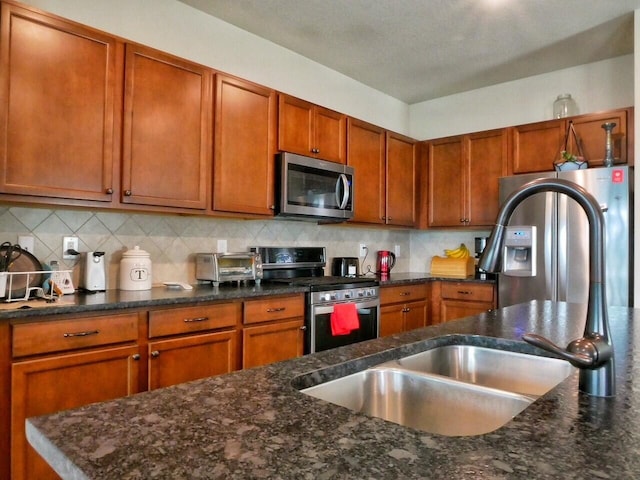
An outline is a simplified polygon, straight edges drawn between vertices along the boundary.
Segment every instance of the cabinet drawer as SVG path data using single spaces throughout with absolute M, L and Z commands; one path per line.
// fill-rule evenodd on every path
M 12 355 L 17 357 L 84 348 L 125 342 L 136 341 L 138 333 L 138 313 L 120 315 L 91 317 L 48 321 L 44 322 L 19 324 L 13 326 L 12 343 Z
M 302 294 L 297 296 L 279 297 L 244 302 L 244 309 L 243 324 L 249 324 L 295 317 L 304 317 L 304 298 Z
M 240 318 L 241 303 L 225 303 L 223 304 L 171 309 L 153 311 L 149 312 L 149 337 L 151 338 L 186 333 L 202 331 L 235 326 Z
M 473 301 L 493 302 L 494 294 L 494 288 L 493 284 L 468 283 L 458 282 L 442 282 L 441 291 L 442 298 Z
M 381 305 L 403 302 L 407 302 L 427 298 L 427 284 L 414 284 L 412 285 L 405 285 L 380 288 L 380 295 Z

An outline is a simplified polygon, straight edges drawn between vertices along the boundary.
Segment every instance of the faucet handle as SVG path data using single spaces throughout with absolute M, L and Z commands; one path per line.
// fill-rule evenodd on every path
M 585 337 L 573 341 L 564 349 L 558 346 L 546 338 L 536 334 L 528 333 L 522 336 L 523 341 L 555 354 L 570 362 L 574 366 L 580 368 L 595 368 L 603 363 L 611 356 L 601 355 L 598 346 L 603 341 L 602 337 L 595 335 L 596 338 L 589 338 Z M 604 344 L 608 345 L 605 340 Z

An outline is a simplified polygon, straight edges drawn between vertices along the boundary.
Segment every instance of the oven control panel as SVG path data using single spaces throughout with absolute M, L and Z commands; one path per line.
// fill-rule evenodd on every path
M 356 302 L 366 300 L 370 300 L 378 298 L 378 286 L 373 287 L 351 288 L 347 289 L 318 292 L 313 292 L 312 294 L 311 303 L 315 305 L 318 304 L 326 304 L 351 301 Z

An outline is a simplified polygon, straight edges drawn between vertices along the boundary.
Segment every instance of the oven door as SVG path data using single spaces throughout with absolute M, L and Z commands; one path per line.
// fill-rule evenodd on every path
M 331 324 L 330 320 L 333 309 L 332 305 L 326 305 L 311 306 L 305 345 L 305 353 L 312 353 L 326 350 L 366 340 L 378 338 L 379 327 L 380 309 L 379 299 L 375 299 L 358 302 L 352 302 L 356 305 L 360 322 L 360 328 L 347 335 L 334 336 L 331 332 Z

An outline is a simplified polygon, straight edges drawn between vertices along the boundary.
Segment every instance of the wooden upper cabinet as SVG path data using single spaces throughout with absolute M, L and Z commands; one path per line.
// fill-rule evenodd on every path
M 493 225 L 499 208 L 499 177 L 506 175 L 508 162 L 508 134 L 506 129 L 494 130 L 436 140 L 429 143 L 429 226 L 435 227 L 480 226 Z
M 354 167 L 354 214 L 353 221 L 360 222 L 384 224 L 384 219 L 386 211 L 385 201 L 386 195 L 386 147 L 386 131 L 382 128 L 348 117 L 347 127 L 348 131 L 347 164 Z
M 613 151 L 616 164 L 632 163 L 632 155 L 633 149 L 628 147 L 632 144 L 629 139 L 629 124 L 633 125 L 633 108 L 583 115 L 571 119 L 584 155 L 590 167 L 602 166 L 605 152 L 606 136 L 602 124 L 613 121 L 616 125 L 612 131 Z M 569 148 L 574 154 L 578 151 L 571 136 L 571 142 Z M 631 152 L 631 159 L 627 154 Z
M 127 44 L 126 49 L 122 185 L 122 203 L 184 208 L 204 210 L 207 206 L 207 186 L 209 182 L 211 160 L 212 72 L 206 68 L 142 46 Z
M 24 9 L 14 5 L 1 3 L 0 51 L 0 117 L 0 192 L 14 194 L 109 202 L 112 198 L 115 167 L 119 153 L 119 112 L 122 87 L 122 45 L 112 37 L 81 26 Z
M 415 140 L 391 132 L 387 132 L 386 143 L 387 154 L 386 165 L 386 224 L 391 225 L 412 227 L 415 223 L 416 209 L 416 155 Z
M 216 80 L 215 113 L 213 195 L 213 210 L 235 212 L 272 216 L 274 209 L 274 174 L 277 107 L 275 91 L 246 81 L 219 74 Z
M 552 120 L 513 127 L 513 156 L 510 174 L 532 173 L 543 171 L 550 171 L 554 169 L 553 165 L 560 150 L 560 146 L 563 142 L 565 133 L 564 120 Z
M 465 192 L 463 174 L 463 156 L 464 150 L 462 137 L 451 137 L 428 142 L 428 223 L 429 227 L 452 226 L 464 226 L 464 196 Z
M 499 178 L 507 175 L 508 161 L 508 131 L 503 129 L 470 134 L 465 137 L 466 169 L 465 176 L 467 180 L 465 199 L 467 225 L 474 226 L 488 226 L 494 224 L 499 210 Z
M 330 110 L 300 99 L 283 94 L 278 94 L 278 149 L 280 150 L 340 163 L 346 163 L 346 115 Z

